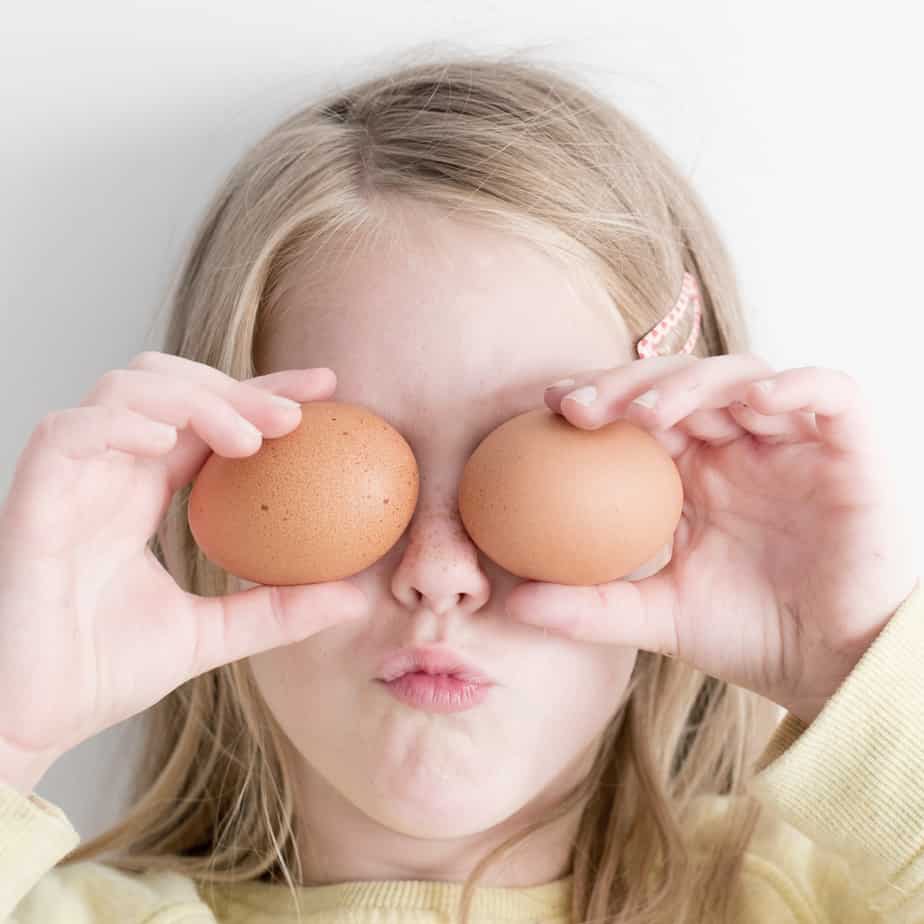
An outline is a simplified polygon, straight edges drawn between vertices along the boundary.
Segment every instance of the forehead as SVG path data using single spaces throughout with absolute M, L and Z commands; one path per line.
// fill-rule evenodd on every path
M 628 331 L 602 284 L 512 235 L 420 210 L 404 215 L 397 233 L 347 255 L 340 255 L 303 277 L 295 270 L 287 280 L 274 318 L 261 345 L 261 372 L 317 366 L 330 366 L 339 377 L 335 399 L 365 404 L 401 428 L 430 413 L 442 416 L 481 400 L 506 413 L 542 404 L 542 387 L 564 374 L 625 363 L 633 359 Z

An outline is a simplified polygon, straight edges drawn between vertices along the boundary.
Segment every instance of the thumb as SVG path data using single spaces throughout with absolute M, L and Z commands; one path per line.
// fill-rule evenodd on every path
M 358 588 L 346 582 L 328 582 L 312 585 L 274 586 L 259 586 L 222 596 L 210 597 L 186 594 L 196 629 L 195 649 L 192 660 L 193 677 L 214 668 L 266 650 L 300 641 L 325 629 L 366 615 L 368 602 L 365 594 Z
M 516 621 L 549 630 L 579 641 L 611 644 L 636 648 L 673 657 L 677 657 L 677 631 L 674 623 L 675 605 L 675 591 L 669 573 L 662 571 L 634 582 L 624 579 L 596 585 L 581 586 L 534 582 L 528 582 L 518 586 L 508 596 L 506 608 L 508 615 Z

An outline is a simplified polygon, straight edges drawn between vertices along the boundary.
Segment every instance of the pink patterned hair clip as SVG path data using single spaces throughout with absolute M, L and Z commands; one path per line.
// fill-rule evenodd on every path
M 679 325 L 691 304 L 694 312 L 691 332 L 684 345 L 677 354 L 692 353 L 699 335 L 702 310 L 701 294 L 695 278 L 691 273 L 685 272 L 680 293 L 675 305 L 666 316 L 638 341 L 636 348 L 639 358 L 645 358 L 662 355 L 673 352 L 667 349 L 658 350 L 657 346 L 671 330 Z

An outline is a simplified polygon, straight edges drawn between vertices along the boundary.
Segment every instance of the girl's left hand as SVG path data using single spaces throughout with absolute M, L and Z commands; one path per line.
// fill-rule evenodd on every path
M 518 586 L 507 600 L 510 617 L 582 640 L 629 646 L 677 657 L 711 676 L 754 691 L 810 724 L 917 583 L 919 568 L 909 519 L 874 421 L 875 413 L 854 379 L 842 371 L 805 366 L 777 373 L 758 355 L 742 353 L 703 358 L 683 354 L 648 358 L 615 368 L 575 374 L 576 385 L 546 390 L 546 403 L 576 426 L 592 430 L 623 417 L 651 432 L 672 456 L 685 486 L 682 516 L 671 542 L 646 566 L 620 580 L 587 588 L 529 581 Z M 589 407 L 566 398 L 579 387 L 596 386 L 598 397 Z M 629 402 L 653 388 L 658 401 L 651 409 Z

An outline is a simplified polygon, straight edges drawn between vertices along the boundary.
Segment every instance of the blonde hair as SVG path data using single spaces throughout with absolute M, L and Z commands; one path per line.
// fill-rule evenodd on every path
M 172 310 L 164 351 L 209 364 L 240 380 L 260 374 L 255 358 L 293 266 L 301 276 L 324 265 L 327 248 L 389 232 L 389 203 L 410 197 L 521 236 L 601 279 L 636 339 L 661 318 L 677 297 L 685 269 L 698 280 L 703 298 L 702 334 L 695 355 L 715 355 L 748 350 L 748 336 L 731 261 L 704 206 L 669 158 L 639 125 L 562 71 L 518 58 L 459 54 L 449 60 L 404 62 L 289 115 L 241 159 L 209 207 L 170 298 Z M 761 808 L 744 790 L 755 760 L 778 720 L 774 705 L 746 690 L 725 684 L 680 661 L 640 651 L 629 687 L 604 734 L 592 771 L 560 807 L 557 818 L 586 800 L 573 853 L 572 921 L 672 923 L 733 920 L 735 883 Z M 285 759 L 284 735 L 258 692 L 247 658 L 197 676 L 145 712 L 146 738 L 129 809 L 121 822 L 71 852 L 62 863 L 113 852 L 112 865 L 129 871 L 170 870 L 191 877 L 201 884 L 257 880 L 288 883 L 294 898 L 301 875 L 294 790 Z M 177 493 L 151 549 L 183 589 L 203 596 L 239 590 L 233 579 L 201 556 L 185 521 L 189 486 Z M 729 796 L 723 835 L 699 850 L 692 847 L 698 805 L 709 796 Z M 541 825 L 534 825 L 483 859 L 466 882 L 460 913 L 467 921 L 473 888 L 483 872 Z

